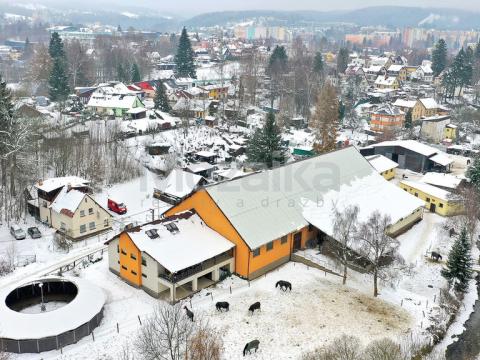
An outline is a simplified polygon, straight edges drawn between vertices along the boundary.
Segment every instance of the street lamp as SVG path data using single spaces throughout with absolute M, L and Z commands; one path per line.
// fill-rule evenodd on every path
M 44 303 L 43 287 L 43 283 L 39 283 L 38 285 L 39 285 L 41 292 L 41 311 L 44 312 L 46 311 L 46 307 Z

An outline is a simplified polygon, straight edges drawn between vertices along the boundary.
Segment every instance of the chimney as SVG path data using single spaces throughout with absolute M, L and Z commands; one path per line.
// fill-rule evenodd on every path
M 71 183 L 68 183 L 67 186 L 67 192 L 71 192 L 69 191 L 73 188 L 72 187 Z

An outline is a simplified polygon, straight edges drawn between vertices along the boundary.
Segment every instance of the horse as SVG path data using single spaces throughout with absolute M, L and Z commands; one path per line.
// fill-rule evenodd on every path
M 193 322 L 194 320 L 194 313 L 190 310 L 187 308 L 187 306 L 182 307 L 186 310 L 186 314 L 189 319 Z
M 223 311 L 223 309 L 226 309 L 224 310 L 229 311 L 229 303 L 227 302 L 217 302 L 215 306 L 216 306 L 216 310 L 219 311 Z
M 260 310 L 261 312 L 260 303 L 261 302 L 256 302 L 249 307 L 249 312 L 253 313 L 252 314 L 252 316 L 255 310 Z
M 437 261 L 442 260 L 442 256 L 438 252 L 432 251 L 431 254 L 431 259 Z
M 292 286 L 290 282 L 281 280 L 276 283 L 275 288 L 280 287 L 284 292 L 288 290 L 287 289 L 291 291 L 292 290 Z
M 243 356 L 246 356 L 247 352 L 250 354 L 251 352 L 251 350 L 255 349 L 255 353 L 257 352 L 259 345 L 259 340 L 253 340 L 246 344 L 243 351 Z

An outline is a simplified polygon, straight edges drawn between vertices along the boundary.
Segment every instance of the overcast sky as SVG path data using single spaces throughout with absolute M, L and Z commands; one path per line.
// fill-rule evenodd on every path
M 62 8 L 74 7 L 86 10 L 104 9 L 111 10 L 117 8 L 134 7 L 138 6 L 151 8 L 161 11 L 168 11 L 179 15 L 188 16 L 205 12 L 235 10 L 255 10 L 259 9 L 276 10 L 318 10 L 323 11 L 353 9 L 358 8 L 381 5 L 413 6 L 430 7 L 445 7 L 466 9 L 480 12 L 480 0 L 404 0 L 400 1 L 384 0 L 339 0 L 335 1 L 329 0 L 223 0 L 140 0 L 58 0 L 16 0 L 12 3 L 12 0 L 0 0 L 0 3 L 5 3 L 14 4 L 23 3 L 34 4 L 39 3 L 49 6 L 56 5 Z

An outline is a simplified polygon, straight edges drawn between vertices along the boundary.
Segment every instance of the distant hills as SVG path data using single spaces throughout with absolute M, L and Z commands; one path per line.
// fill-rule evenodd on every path
M 392 6 L 380 6 L 346 11 L 331 11 L 327 12 L 313 11 L 234 11 L 207 13 L 196 16 L 186 21 L 185 25 L 189 27 L 206 27 L 245 22 L 251 20 L 260 19 L 268 25 L 290 25 L 333 23 L 350 23 L 362 26 L 378 26 L 383 25 L 393 27 L 424 27 L 442 29 L 457 29 L 461 30 L 480 29 L 480 13 L 462 10 L 441 8 L 428 8 Z

